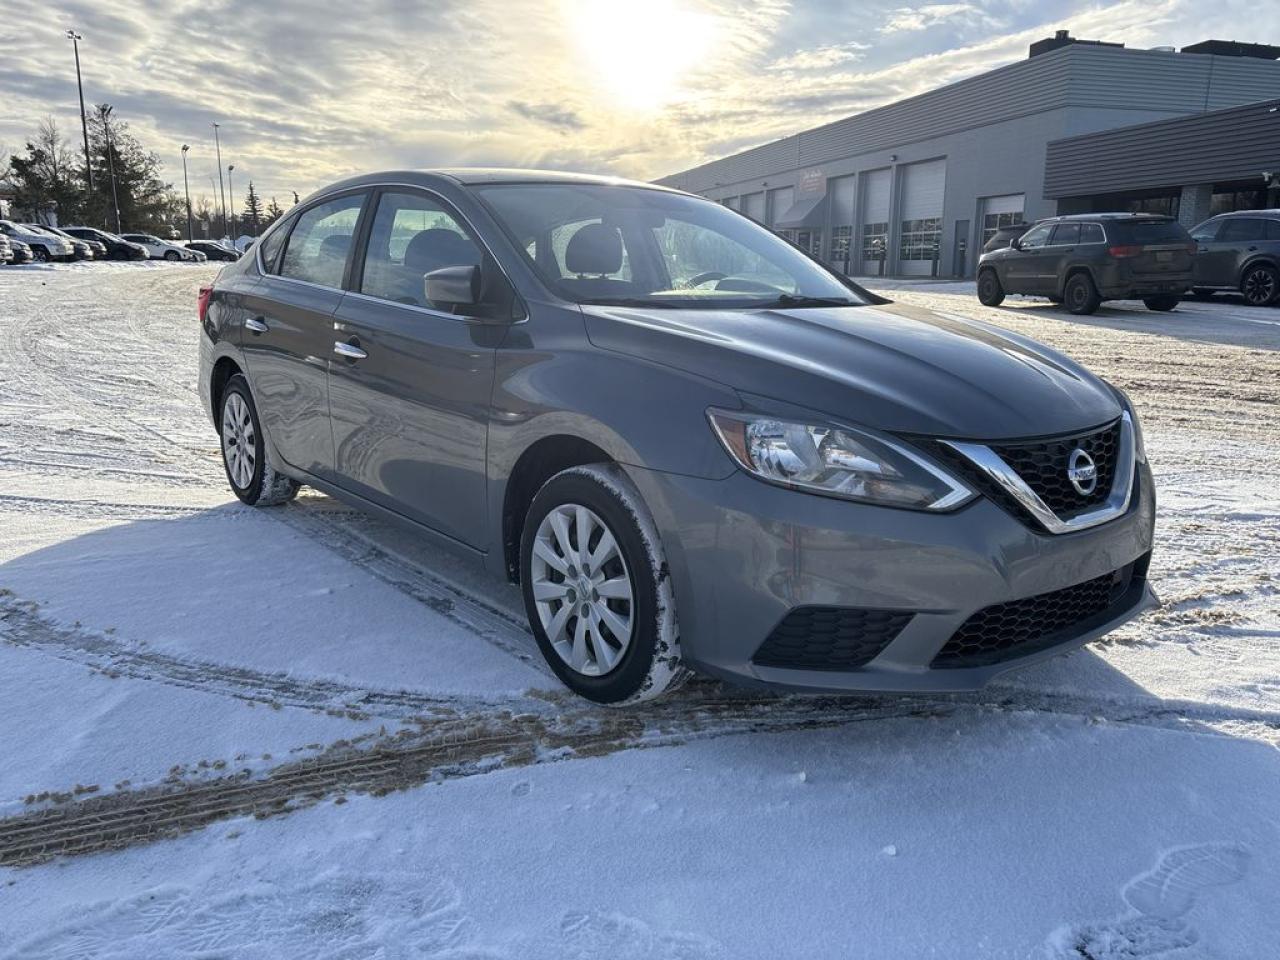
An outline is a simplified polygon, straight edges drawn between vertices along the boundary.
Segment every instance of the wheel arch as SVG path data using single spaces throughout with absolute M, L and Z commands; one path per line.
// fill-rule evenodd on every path
M 223 355 L 217 359 L 212 368 L 209 381 L 210 391 L 210 408 L 215 428 L 219 428 L 219 409 L 222 393 L 228 381 L 235 375 L 244 375 L 244 370 L 231 356 Z

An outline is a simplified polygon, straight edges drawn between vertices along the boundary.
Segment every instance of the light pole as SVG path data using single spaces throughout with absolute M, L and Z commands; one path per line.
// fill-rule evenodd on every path
M 233 246 L 235 243 L 235 223 L 234 200 L 232 173 L 236 167 L 232 164 L 227 167 L 228 185 L 228 191 L 230 203 L 231 231 L 231 239 Z
M 191 243 L 193 239 L 193 234 L 192 211 L 190 197 L 187 167 L 187 154 L 190 148 L 188 144 L 183 144 L 181 150 L 184 174 L 184 190 L 186 198 L 186 205 L 188 232 L 188 243 Z
M 99 108 L 104 130 L 112 191 L 113 204 L 115 216 L 116 230 L 117 235 L 122 231 L 122 225 L 118 197 L 116 176 L 114 170 L 113 147 L 109 125 L 109 117 L 113 109 L 110 105 L 103 104 Z
M 92 193 L 94 187 L 92 166 L 90 160 L 89 143 L 87 133 L 87 121 L 83 93 L 80 64 L 78 53 L 78 41 L 83 37 L 70 28 L 66 33 L 67 38 L 72 39 L 75 57 L 77 80 L 81 118 L 86 170 L 89 192 Z
M 218 166 L 219 188 L 222 218 L 222 231 L 225 236 L 227 229 L 227 218 L 226 196 L 223 187 L 223 180 L 222 167 L 220 155 L 220 144 L 218 132 L 220 126 L 217 122 L 213 122 L 212 126 L 214 130 L 215 137 L 216 157 Z

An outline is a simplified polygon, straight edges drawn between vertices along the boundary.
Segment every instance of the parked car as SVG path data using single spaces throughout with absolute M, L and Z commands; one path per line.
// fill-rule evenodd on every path
M 0 266 L 12 262 L 13 256 L 13 252 L 11 244 L 6 234 L 0 233 Z
M 35 233 L 40 233 L 65 240 L 71 244 L 73 251 L 72 259 L 78 261 L 93 258 L 93 251 L 86 242 L 62 234 L 55 228 L 38 224 L 24 223 L 19 225 Z
M 107 251 L 104 244 L 96 240 L 76 238 L 65 232 L 62 228 L 44 226 L 43 230 L 65 238 L 75 244 L 82 244 L 86 246 L 89 252 L 89 257 L 96 259 L 105 259 Z M 76 259 L 82 259 L 78 255 Z
M 1032 224 L 1026 223 L 1018 223 L 998 228 L 992 237 L 983 245 L 982 252 L 984 253 L 1009 247 L 1013 240 L 1021 236 L 1031 228 Z
M 20 264 L 32 263 L 36 259 L 30 246 L 24 242 L 15 238 L 10 238 L 10 242 L 12 255 L 10 262 L 15 265 Z
M 225 261 L 232 262 L 241 258 L 239 253 L 213 241 L 203 240 L 194 240 L 186 244 L 188 248 L 205 254 L 208 259 L 216 261 Z
M 1220 290 L 1240 291 L 1247 304 L 1264 307 L 1280 300 L 1280 209 L 1233 212 L 1216 216 L 1195 227 L 1190 234 L 1197 244 L 1193 293 L 1199 298 L 1208 298 Z
M 749 218 L 709 200 L 651 185 L 584 176 L 503 171 L 374 174 L 340 182 L 305 200 L 199 294 L 200 388 L 235 496 L 252 506 L 285 503 L 308 483 L 453 549 L 520 583 L 531 628 L 547 663 L 567 686 L 592 701 L 645 700 L 675 686 L 690 669 L 750 684 L 810 690 L 947 691 L 977 688 L 1001 672 L 1073 648 L 1155 604 L 1146 582 L 1156 505 L 1136 412 L 1124 394 L 1061 354 L 1014 333 L 885 301 L 823 266 Z
M 1149 214 L 1102 213 L 1058 217 L 1040 221 L 1006 248 L 981 255 L 977 283 L 979 300 L 986 306 L 998 306 L 1009 293 L 1043 296 L 1064 303 L 1072 314 L 1093 314 L 1104 300 L 1141 299 L 1149 310 L 1171 311 L 1191 286 L 1195 245 L 1187 231 L 1173 218 Z
M 146 250 L 150 259 L 162 259 L 170 261 L 195 261 L 194 252 L 179 244 L 164 240 L 150 234 L 128 233 L 121 235 L 124 240 L 140 245 Z
M 145 247 L 125 240 L 118 236 L 96 228 L 81 226 L 68 226 L 60 229 L 77 239 L 96 241 L 103 244 L 107 257 L 114 260 L 144 260 L 148 258 L 148 252 Z
M 8 220 L 0 220 L 0 231 L 6 234 L 12 240 L 20 240 L 28 245 L 35 260 L 45 262 L 56 260 L 61 261 L 69 261 L 74 259 L 74 249 L 70 241 L 64 238 Z

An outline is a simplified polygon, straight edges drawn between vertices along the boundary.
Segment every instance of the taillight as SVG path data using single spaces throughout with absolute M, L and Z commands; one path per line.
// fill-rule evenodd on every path
M 204 324 L 208 307 L 213 290 L 212 286 L 204 286 L 199 289 L 198 296 L 198 313 L 199 321 Z
M 1111 256 L 1117 258 L 1127 258 L 1139 256 L 1143 253 L 1144 247 L 1140 245 L 1119 245 L 1115 246 L 1111 246 L 1108 251 Z

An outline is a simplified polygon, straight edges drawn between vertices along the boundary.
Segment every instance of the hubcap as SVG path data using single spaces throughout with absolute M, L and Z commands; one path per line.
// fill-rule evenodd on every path
M 539 621 L 557 655 L 575 671 L 586 676 L 601 676 L 613 670 L 628 649 L 634 629 L 634 592 L 629 572 L 613 533 L 595 512 L 579 504 L 560 504 L 542 519 L 535 536 L 531 566 L 531 586 Z
M 224 403 L 222 423 L 222 448 L 229 475 L 237 488 L 242 490 L 250 487 L 256 466 L 256 436 L 251 415 L 248 406 L 238 393 L 230 393 Z

